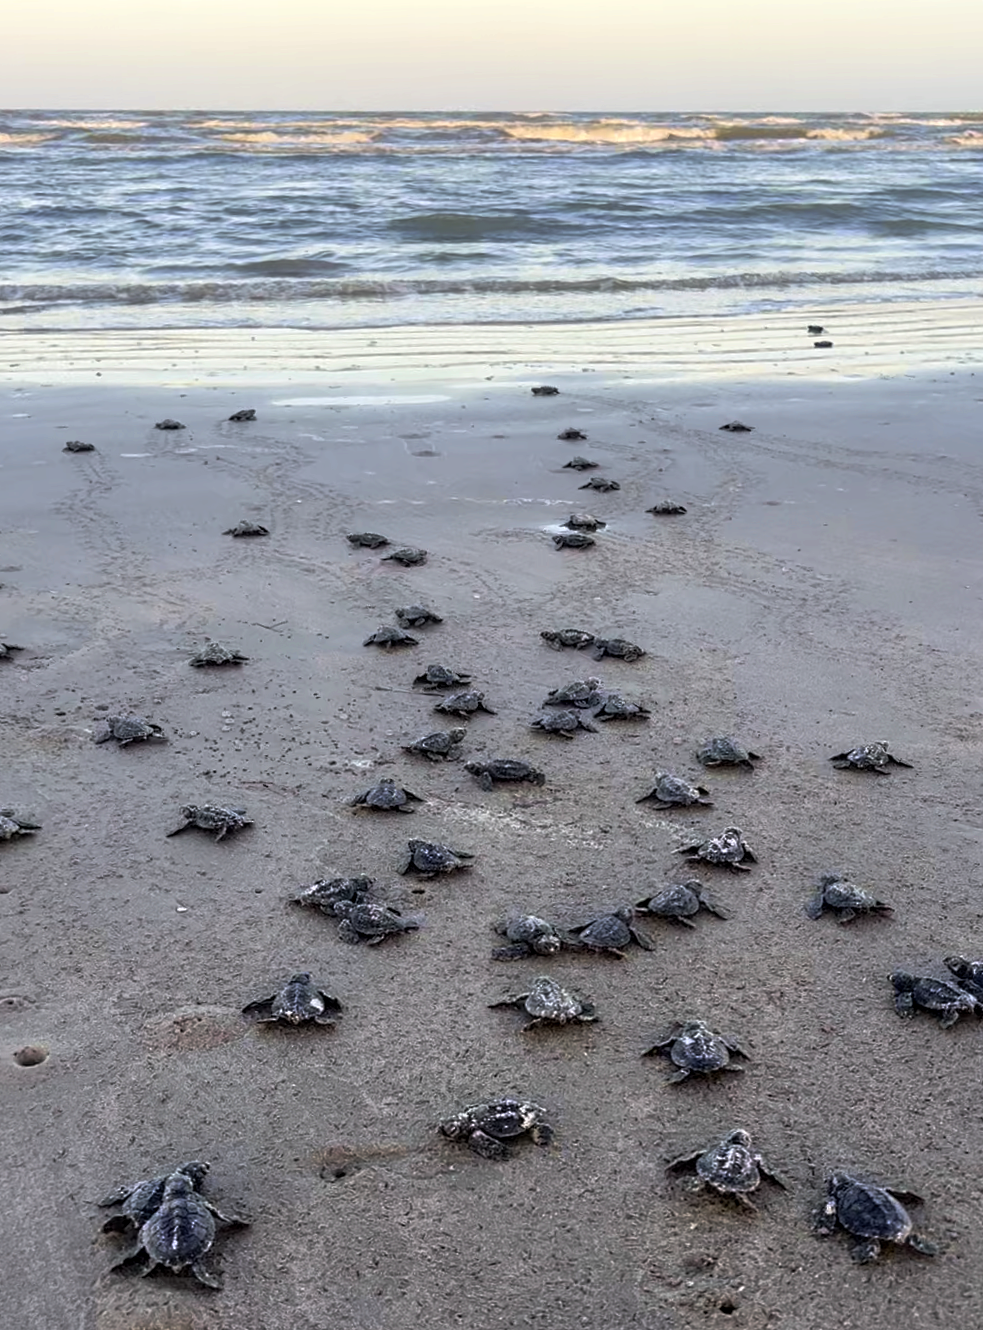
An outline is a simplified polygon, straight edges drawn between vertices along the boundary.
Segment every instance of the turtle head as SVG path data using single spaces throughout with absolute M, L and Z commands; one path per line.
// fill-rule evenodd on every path
M 456 727 L 448 731 L 448 736 L 454 744 L 460 744 L 465 738 L 467 733 L 466 729 L 462 727 Z
M 620 920 L 625 923 L 629 923 L 633 920 L 635 913 L 635 907 L 627 904 L 622 904 L 612 911 L 612 916 Z
M 971 969 L 971 963 L 965 957 L 958 955 L 944 957 L 944 963 L 947 969 L 956 976 L 961 978 Z
M 458 1140 L 468 1134 L 472 1127 L 470 1116 L 466 1111 L 442 1120 L 439 1124 L 439 1129 L 442 1134 L 452 1140 Z
M 195 1189 L 192 1178 L 181 1170 L 170 1175 L 165 1186 L 163 1201 L 166 1202 L 172 1199 L 190 1196 Z
M 889 974 L 889 980 L 892 984 L 897 992 L 908 992 L 913 990 L 917 981 L 916 977 L 903 971 L 897 970 Z
M 344 919 L 348 919 L 355 906 L 356 902 L 344 899 L 333 902 L 331 908 L 335 916 Z
M 844 1172 L 833 1172 L 826 1177 L 826 1188 L 829 1195 L 834 1197 L 854 1183 L 854 1178 Z
M 176 1172 L 185 1175 L 191 1182 L 194 1189 L 199 1190 L 210 1169 L 210 1163 L 203 1161 L 190 1161 L 180 1165 Z
M 309 984 L 311 981 L 311 972 L 301 972 L 291 975 L 288 984 Z
M 736 1145 L 749 1149 L 751 1145 L 751 1138 L 748 1132 L 743 1129 L 733 1129 L 724 1139 L 725 1144 Z
M 484 769 L 484 764 L 474 761 L 471 761 L 464 763 L 464 769 L 474 775 L 481 775 Z
M 199 810 L 198 806 L 194 805 L 186 805 L 181 808 L 181 815 L 186 819 L 190 821 L 195 819 L 197 817 Z

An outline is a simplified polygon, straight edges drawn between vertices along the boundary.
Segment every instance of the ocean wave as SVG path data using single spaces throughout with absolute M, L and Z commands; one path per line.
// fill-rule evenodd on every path
M 11 148 L 29 148 L 43 143 L 55 137 L 54 135 L 45 133 L 19 132 L 0 132 L 0 149 Z
M 314 147 L 353 146 L 371 143 L 376 135 L 370 133 L 351 131 L 309 133 L 284 133 L 267 130 L 221 134 L 223 142 L 251 149 L 272 150 L 295 147 Z

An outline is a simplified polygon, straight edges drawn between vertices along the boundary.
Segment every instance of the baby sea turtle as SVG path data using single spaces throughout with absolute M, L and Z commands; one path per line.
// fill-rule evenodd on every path
M 238 423 L 252 421 L 256 419 L 256 409 L 240 409 L 235 412 L 228 418 L 229 422 L 233 422 Z
M 557 387 L 550 385 L 543 385 L 539 386 L 534 386 L 530 389 L 532 394 L 538 396 L 549 396 L 558 395 L 559 391 Z
M 63 450 L 73 453 L 79 453 L 95 451 L 95 447 L 93 444 L 79 440 L 68 440 L 65 444 Z
M 582 946 L 594 951 L 603 951 L 621 959 L 625 958 L 624 949 L 633 942 L 645 950 L 654 950 L 654 945 L 650 938 L 634 925 L 635 909 L 627 905 L 597 917 L 583 925 L 567 930 L 570 939 L 574 945 Z
M 581 471 L 599 468 L 600 463 L 579 455 L 577 455 L 564 464 L 563 469 L 573 469 Z
M 308 907 L 321 909 L 325 913 L 334 914 L 333 906 L 341 901 L 363 902 L 374 886 L 374 880 L 367 876 L 358 876 L 351 878 L 319 879 L 301 890 L 300 894 L 293 898 L 295 903 Z
M 364 640 L 363 646 L 374 644 L 387 651 L 395 648 L 419 645 L 419 640 L 400 628 L 388 625 L 380 625 L 377 630 Z
M 807 333 L 814 336 L 823 334 L 825 330 L 823 326 L 811 324 L 807 326 Z
M 413 679 L 414 684 L 421 685 L 424 692 L 433 692 L 448 688 L 466 685 L 471 682 L 471 675 L 457 672 L 441 664 L 436 663 L 427 666 L 423 674 L 417 676 Z
M 388 937 L 420 928 L 420 919 L 401 915 L 399 911 L 385 905 L 343 900 L 335 903 L 333 912 L 340 920 L 338 927 L 339 939 L 350 944 L 357 944 L 364 941 L 370 945 L 377 945 Z
M 930 977 L 913 975 L 899 970 L 892 973 L 889 977 L 894 989 L 894 1003 L 897 1014 L 904 1018 L 912 1018 L 917 1007 L 938 1013 L 940 1027 L 944 1029 L 953 1026 L 962 1014 L 974 1013 L 978 1018 L 983 1016 L 983 1004 L 969 992 L 951 982 Z
M 828 909 L 836 915 L 838 924 L 847 924 L 859 914 L 870 913 L 890 915 L 894 909 L 875 898 L 871 893 L 836 874 L 823 874 L 820 879 L 818 888 L 806 907 L 806 914 L 811 919 L 818 919 L 824 910 Z
M 559 433 L 557 438 L 562 441 L 585 441 L 588 437 L 586 433 L 574 427 L 568 427 Z
M 955 977 L 959 986 L 981 1001 L 983 1001 L 983 960 L 971 960 L 959 955 L 944 957 L 944 964 Z
M 593 546 L 597 543 L 591 536 L 575 531 L 567 533 L 553 534 L 552 539 L 557 549 L 570 548 L 581 549 Z
M 435 704 L 434 711 L 466 717 L 481 711 L 493 715 L 497 713 L 485 703 L 483 692 L 472 689 L 450 695 Z
M 132 743 L 152 740 L 166 743 L 166 737 L 161 727 L 138 716 L 127 716 L 109 716 L 98 720 L 94 726 L 93 733 L 93 742 L 100 744 L 114 738 L 122 748 Z
M 611 492 L 620 490 L 620 483 L 607 478 L 593 477 L 584 484 L 578 487 L 581 490 L 588 489 L 600 492 Z
M 355 548 L 379 548 L 389 545 L 390 541 L 383 535 L 371 532 L 359 532 L 346 535 L 347 541 Z
M 393 561 L 405 566 L 419 565 L 427 562 L 428 551 L 424 549 L 415 547 L 402 547 L 383 557 L 383 561 Z
M 214 1243 L 216 1220 L 239 1226 L 247 1224 L 248 1220 L 224 1215 L 195 1191 L 193 1180 L 185 1173 L 177 1171 L 168 1178 L 164 1188 L 160 1206 L 140 1228 L 135 1247 L 114 1263 L 114 1270 L 143 1256 L 147 1258 L 142 1274 L 147 1275 L 159 1265 L 176 1272 L 187 1269 L 202 1283 L 211 1288 L 221 1288 L 221 1282 L 203 1267 L 202 1260 Z
M 349 799 L 348 803 L 353 806 L 362 806 L 381 811 L 398 811 L 404 813 L 411 813 L 415 810 L 409 805 L 414 802 L 423 802 L 421 797 L 398 785 L 391 778 L 382 778 L 373 786 Z
M 595 639 L 593 634 L 580 630 L 572 629 L 554 630 L 541 631 L 540 636 L 551 648 L 557 651 L 567 648 L 578 650 L 592 645 Z
M 260 524 L 244 519 L 231 528 L 227 529 L 222 533 L 238 538 L 257 537 L 264 537 L 270 534 L 268 528 Z
M 829 760 L 840 769 L 853 768 L 859 770 L 873 771 L 877 774 L 889 774 L 887 767 L 893 765 L 910 769 L 912 765 L 903 761 L 888 753 L 888 743 L 884 741 L 877 741 L 870 744 L 860 746 L 833 756 Z
M 858 1179 L 844 1172 L 834 1172 L 826 1178 L 826 1201 L 814 1218 L 814 1232 L 819 1236 L 831 1236 L 838 1224 L 856 1239 L 851 1245 L 850 1256 L 856 1263 L 865 1264 L 877 1258 L 884 1242 L 908 1246 L 924 1255 L 935 1256 L 939 1249 L 915 1231 L 903 1201 L 918 1204 L 922 1199 L 914 1193 L 898 1189 L 881 1187 Z
M 732 1196 L 745 1207 L 753 1210 L 757 1208 L 749 1198 L 751 1193 L 759 1187 L 763 1175 L 783 1188 L 787 1185 L 781 1176 L 768 1167 L 762 1155 L 753 1151 L 751 1137 L 747 1131 L 739 1128 L 730 1132 L 716 1145 L 705 1151 L 699 1150 L 672 1161 L 667 1168 L 672 1169 L 695 1162 L 699 1187 L 707 1186 L 724 1195 Z
M 548 706 L 587 708 L 596 707 L 603 700 L 599 691 L 601 681 L 594 677 L 573 681 L 559 688 L 551 690 L 541 705 Z
M 0 659 L 5 659 L 10 657 L 12 653 L 23 650 L 23 648 L 17 645 L 8 643 L 0 642 Z
M 443 844 L 413 839 L 408 842 L 408 851 L 397 871 L 404 874 L 412 870 L 421 876 L 430 877 L 458 870 L 471 868 L 475 856 L 471 853 L 456 849 Z
M 427 607 L 420 605 L 412 605 L 396 608 L 395 615 L 402 628 L 421 627 L 431 624 L 439 624 L 443 622 L 443 618 Z
M 528 1133 L 535 1144 L 542 1147 L 549 1146 L 553 1138 L 553 1130 L 545 1120 L 546 1110 L 533 1103 L 512 1098 L 504 1098 L 469 1107 L 440 1122 L 439 1129 L 442 1134 L 452 1140 L 465 1142 L 470 1149 L 487 1159 L 503 1159 L 509 1152 L 503 1142 Z
M 735 871 L 750 871 L 748 863 L 757 862 L 756 857 L 744 840 L 742 831 L 735 827 L 728 827 L 718 836 L 681 848 L 674 852 L 684 854 L 692 863 L 699 860 Z
M 726 920 L 730 915 L 719 906 L 707 892 L 699 880 L 691 879 L 681 883 L 673 884 L 645 900 L 637 903 L 636 908 L 693 929 L 692 918 L 702 909 Z
M 32 834 L 41 828 L 41 824 L 27 819 L 20 813 L 11 808 L 2 808 L 0 812 L 0 841 L 11 841 L 15 836 Z
M 210 642 L 200 651 L 190 659 L 189 664 L 195 667 L 205 667 L 233 665 L 239 665 L 245 662 L 250 658 L 235 650 L 216 642 Z
M 578 729 L 597 732 L 597 727 L 578 710 L 564 709 L 544 713 L 531 722 L 530 728 L 535 728 L 551 734 L 556 734 L 567 739 L 573 739 Z
M 633 662 L 645 656 L 646 652 L 639 646 L 624 639 L 617 638 L 611 639 L 595 638 L 592 648 L 592 653 L 595 659 L 599 660 L 606 656 L 623 659 L 629 663 Z
M 686 514 L 687 510 L 685 506 L 669 500 L 665 500 L 655 504 L 644 511 L 649 514 L 657 516 L 666 515 L 681 515 Z
M 513 914 L 495 924 L 495 932 L 507 939 L 508 945 L 495 948 L 491 953 L 494 960 L 507 961 L 525 958 L 532 955 L 554 955 L 560 951 L 564 940 L 559 931 L 551 924 L 537 916 Z
M 753 771 L 753 761 L 761 760 L 759 755 L 748 750 L 731 737 L 720 736 L 707 739 L 697 750 L 696 757 L 704 765 L 710 767 L 722 765 L 742 765 Z
M 181 814 L 185 819 L 184 823 L 166 834 L 173 837 L 189 828 L 195 828 L 214 833 L 216 841 L 222 840 L 228 833 L 240 830 L 253 824 L 252 820 L 245 817 L 245 809 L 210 805 L 188 805 L 182 807 Z
M 629 702 L 620 694 L 616 692 L 610 692 L 603 695 L 602 705 L 594 713 L 593 718 L 604 722 L 616 720 L 648 720 L 651 714 L 649 710 L 641 704 Z
M 730 432 L 750 432 L 755 428 L 736 420 L 724 424 L 719 427 L 720 430 Z
M 676 806 L 688 807 L 697 805 L 713 807 L 708 791 L 703 787 L 690 784 L 687 780 L 672 773 L 657 770 L 655 774 L 655 784 L 649 791 L 638 798 L 635 802 L 653 801 L 656 808 L 664 809 Z
M 818 340 L 813 342 L 814 348 L 821 349 L 831 349 L 834 345 L 833 340 Z
M 580 530 L 590 532 L 605 528 L 607 523 L 588 513 L 573 513 L 566 522 L 560 524 L 572 530 Z
M 342 1009 L 342 1005 L 337 999 L 315 986 L 309 972 L 301 972 L 291 976 L 283 988 L 266 998 L 251 1002 L 242 1008 L 243 1014 L 258 1022 L 267 1023 L 280 1022 L 295 1026 L 310 1022 L 320 1025 L 333 1025 Z
M 644 1051 L 643 1056 L 666 1052 L 678 1069 L 668 1079 L 668 1083 L 678 1083 L 694 1073 L 709 1075 L 720 1071 L 743 1072 L 744 1068 L 733 1065 L 730 1059 L 731 1052 L 747 1059 L 748 1055 L 733 1036 L 715 1033 L 702 1020 L 679 1021 L 667 1036 Z
M 182 430 L 186 428 L 184 424 L 172 418 L 166 418 L 161 421 L 157 422 L 154 427 L 159 430 L 167 431 Z
M 460 727 L 445 731 L 438 731 L 425 735 L 411 743 L 402 745 L 403 750 L 420 754 L 435 762 L 448 758 L 452 752 L 464 739 L 467 733 L 466 728 Z
M 99 1207 L 121 1206 L 120 1211 L 107 1219 L 102 1226 L 102 1232 L 128 1232 L 140 1228 L 159 1208 L 162 1203 L 167 1181 L 176 1173 L 184 1174 L 190 1180 L 195 1191 L 200 1191 L 211 1166 L 205 1161 L 190 1161 L 181 1165 L 171 1173 L 122 1185 L 98 1202 Z
M 524 1032 L 544 1024 L 590 1023 L 598 1019 L 593 1004 L 581 994 L 565 988 L 547 976 L 540 976 L 532 981 L 532 986 L 528 991 L 510 996 L 488 1005 L 492 1008 L 510 1006 L 523 1008 L 530 1018 L 521 1028 Z
M 485 762 L 470 761 L 464 764 L 465 770 L 478 778 L 480 787 L 486 791 L 492 790 L 495 781 L 525 781 L 542 786 L 545 782 L 545 774 L 524 761 L 515 759 L 493 759 Z

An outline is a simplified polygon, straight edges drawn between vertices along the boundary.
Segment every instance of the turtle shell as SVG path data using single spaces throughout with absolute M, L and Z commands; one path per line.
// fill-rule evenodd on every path
M 151 1260 L 174 1270 L 196 1263 L 205 1255 L 212 1245 L 215 1237 L 215 1222 L 207 1205 L 195 1195 L 191 1179 L 179 1172 L 168 1178 L 161 1205 L 140 1229 L 139 1242 Z
M 902 1241 L 912 1229 L 911 1220 L 903 1205 L 888 1191 L 883 1188 L 842 1175 L 834 1175 L 831 1184 L 835 1200 L 837 1218 L 842 1227 L 856 1236 L 893 1241 Z
M 750 1138 L 746 1132 L 736 1129 L 714 1147 L 700 1156 L 696 1164 L 697 1174 L 703 1181 L 720 1191 L 735 1194 L 746 1194 L 756 1189 L 760 1182 L 759 1170 L 750 1148 Z

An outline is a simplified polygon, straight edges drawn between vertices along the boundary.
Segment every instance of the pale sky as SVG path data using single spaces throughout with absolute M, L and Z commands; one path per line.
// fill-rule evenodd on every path
M 983 0 L 613 0 L 232 0 L 6 0 L 0 8 L 0 106 L 71 108 L 602 110 L 817 110 L 980 109 L 983 104 Z

